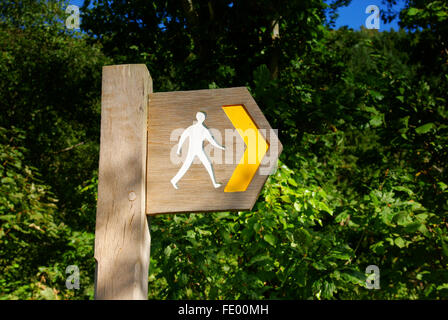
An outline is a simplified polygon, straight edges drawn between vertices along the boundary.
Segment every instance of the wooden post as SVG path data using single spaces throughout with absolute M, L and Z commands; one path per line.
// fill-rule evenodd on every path
M 96 219 L 95 248 L 96 269 L 95 282 L 95 299 L 147 299 L 148 273 L 150 253 L 150 236 L 148 223 L 145 211 L 146 185 L 147 131 L 148 96 L 152 91 L 152 79 L 145 65 L 116 65 L 103 67 L 102 82 L 100 157 L 99 164 L 98 201 Z

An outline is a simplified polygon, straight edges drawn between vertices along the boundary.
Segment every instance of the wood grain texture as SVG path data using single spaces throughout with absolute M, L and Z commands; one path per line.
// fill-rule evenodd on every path
M 145 65 L 117 65 L 103 67 L 101 113 L 101 134 L 99 168 L 98 199 L 96 221 L 95 246 L 95 257 L 97 264 L 95 284 L 95 299 L 147 299 L 147 291 L 150 248 L 150 237 L 145 208 L 145 186 L 147 146 L 147 114 L 148 96 L 152 91 L 152 80 Z
M 236 138 L 231 141 L 225 141 L 225 129 L 235 129 L 223 110 L 221 106 L 242 104 L 256 123 L 259 129 L 269 130 L 271 127 L 245 86 L 236 88 L 156 93 L 149 95 L 147 178 L 147 201 L 146 212 L 150 215 L 165 213 L 217 211 L 238 210 L 251 210 L 268 176 L 260 174 L 258 170 L 248 188 L 245 192 L 224 192 L 224 188 L 236 167 L 245 149 L 239 148 L 239 152 L 230 152 L 238 149 L 237 143 L 241 146 L 242 139 L 236 132 Z M 209 129 L 217 129 L 222 139 L 215 135 L 216 140 L 227 148 L 222 152 L 224 158 L 233 154 L 233 163 L 213 163 L 216 180 L 222 183 L 222 187 L 215 189 L 204 166 L 198 161 L 194 163 L 178 184 L 179 189 L 175 189 L 170 182 L 182 165 L 182 162 L 176 163 L 172 161 L 173 156 L 177 147 L 179 135 L 174 140 L 172 134 L 176 128 L 179 133 L 194 123 L 197 111 L 205 112 L 207 116 L 204 123 Z M 274 158 L 277 159 L 283 148 L 276 135 L 271 135 L 268 131 L 261 134 L 271 146 L 276 144 L 278 152 Z M 212 160 L 218 150 L 205 143 L 205 149 Z M 182 148 L 182 156 L 185 156 L 189 141 Z M 276 152 L 275 148 L 270 148 L 266 156 L 272 156 L 271 152 Z M 277 164 L 275 160 L 269 165 L 268 171 Z

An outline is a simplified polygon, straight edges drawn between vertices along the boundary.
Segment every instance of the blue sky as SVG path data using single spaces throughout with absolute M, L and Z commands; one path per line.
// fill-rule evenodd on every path
M 69 3 L 69 4 L 74 5 L 76 5 L 81 8 L 82 4 L 83 6 L 84 0 L 70 0 Z
M 383 5 L 381 0 L 352 0 L 351 4 L 347 7 L 343 7 L 338 10 L 339 16 L 336 22 L 335 28 L 337 29 L 343 26 L 347 26 L 355 30 L 360 30 L 360 26 L 365 26 L 365 22 L 369 15 L 365 13 L 366 8 L 370 5 L 376 5 L 380 10 L 380 15 L 382 11 L 382 8 L 385 12 L 387 9 L 385 5 Z M 389 31 L 392 27 L 396 32 L 399 28 L 398 23 L 398 18 L 390 23 L 386 24 L 380 21 L 380 27 L 379 31 Z M 398 0 L 396 5 L 393 9 L 398 12 L 405 7 L 405 0 Z
M 352 0 L 350 6 L 341 8 L 338 10 L 339 16 L 336 22 L 335 28 L 337 29 L 343 26 L 347 26 L 355 30 L 360 30 L 360 26 L 365 26 L 365 22 L 367 18 L 370 14 L 365 13 L 366 8 L 370 5 L 377 5 L 381 11 L 388 9 L 383 5 L 381 0 Z M 392 27 L 395 31 L 399 29 L 398 24 L 398 18 L 388 24 L 383 23 L 383 21 L 380 21 L 380 27 L 379 31 L 389 31 Z M 397 4 L 394 10 L 398 12 L 403 8 L 405 4 L 405 0 L 397 0 Z M 81 7 L 84 1 L 85 0 L 71 0 L 69 3 Z

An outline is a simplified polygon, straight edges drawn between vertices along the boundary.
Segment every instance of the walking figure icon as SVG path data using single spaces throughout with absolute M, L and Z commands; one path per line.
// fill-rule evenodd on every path
M 177 153 L 179 155 L 181 154 L 181 150 L 184 143 L 187 138 L 189 139 L 189 144 L 186 158 L 182 166 L 177 173 L 170 181 L 175 189 L 178 189 L 177 184 L 188 170 L 196 157 L 198 157 L 206 169 L 210 177 L 215 188 L 219 188 L 222 184 L 216 182 L 212 165 L 204 150 L 204 142 L 207 141 L 213 146 L 225 151 L 225 147 L 218 144 L 206 126 L 203 124 L 207 115 L 203 112 L 197 112 L 196 116 L 197 122 L 187 128 L 181 135 L 178 146 Z

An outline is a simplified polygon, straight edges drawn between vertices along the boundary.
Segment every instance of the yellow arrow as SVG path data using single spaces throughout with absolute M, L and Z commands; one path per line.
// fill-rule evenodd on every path
M 252 180 L 261 162 L 269 147 L 268 143 L 260 133 L 256 125 L 243 105 L 231 105 L 222 107 L 224 111 L 246 144 L 246 149 L 238 165 L 234 171 L 223 192 L 244 192 L 247 188 Z

